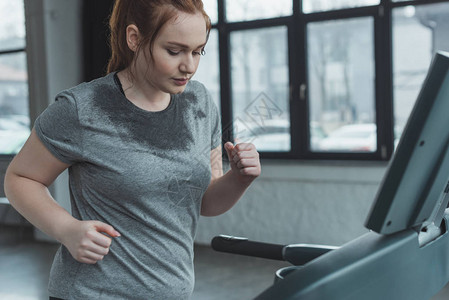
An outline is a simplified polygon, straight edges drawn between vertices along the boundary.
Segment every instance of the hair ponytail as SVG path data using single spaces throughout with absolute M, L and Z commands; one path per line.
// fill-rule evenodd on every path
M 114 4 L 113 10 L 109 21 L 110 33 L 110 38 L 111 56 L 107 68 L 107 73 L 109 73 L 122 70 L 129 66 L 133 59 L 134 53 L 128 48 L 126 38 L 126 27 L 129 25 L 126 17 L 128 13 L 132 1 L 122 0 L 116 0 Z

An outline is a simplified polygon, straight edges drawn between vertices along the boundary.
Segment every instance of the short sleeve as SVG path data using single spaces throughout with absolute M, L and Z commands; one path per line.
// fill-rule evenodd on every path
M 211 150 L 216 148 L 221 145 L 222 140 L 221 123 L 221 119 L 217 106 L 214 101 L 213 101 L 209 91 L 207 91 L 208 96 L 209 100 L 210 111 L 211 121 Z
M 65 163 L 72 164 L 81 160 L 82 158 L 82 133 L 80 127 L 76 102 L 73 96 L 67 92 L 63 92 L 57 96 L 55 102 L 50 105 L 36 120 L 34 125 L 37 135 L 45 146 L 56 158 Z

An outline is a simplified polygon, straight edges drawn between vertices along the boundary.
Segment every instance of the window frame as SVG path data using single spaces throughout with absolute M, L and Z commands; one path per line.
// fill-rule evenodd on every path
M 275 18 L 234 22 L 226 22 L 226 0 L 218 0 L 218 22 L 212 26 L 218 30 L 219 42 L 219 68 L 221 91 L 220 91 L 223 135 L 224 141 L 233 140 L 232 116 L 232 92 L 230 36 L 232 32 L 242 30 L 266 28 L 276 26 L 286 26 L 288 33 L 288 57 L 290 92 L 291 151 L 287 152 L 260 152 L 261 159 L 294 159 L 317 160 L 355 160 L 386 161 L 390 159 L 394 151 L 393 71 L 392 50 L 392 12 L 394 8 L 400 7 L 449 2 L 448 0 L 412 0 L 400 2 L 394 2 L 390 0 L 380 0 L 379 5 L 340 9 L 321 12 L 302 13 L 302 0 L 293 0 L 293 15 Z M 377 130 L 377 148 L 375 152 L 364 153 L 336 152 L 314 152 L 309 149 L 309 97 L 307 89 L 305 99 L 300 98 L 300 88 L 303 83 L 307 87 L 307 47 L 305 47 L 307 39 L 307 24 L 314 22 L 349 19 L 358 17 L 372 17 L 374 26 L 373 39 L 374 46 L 375 94 L 374 102 Z

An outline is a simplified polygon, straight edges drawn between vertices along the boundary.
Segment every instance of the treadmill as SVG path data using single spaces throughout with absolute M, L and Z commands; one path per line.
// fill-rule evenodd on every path
M 303 244 L 289 245 L 280 245 L 250 241 L 245 238 L 229 236 L 218 236 L 212 239 L 212 247 L 217 251 L 288 261 L 292 265 L 276 271 L 274 283 L 253 299 L 260 300 L 306 299 L 321 300 L 377 300 L 381 299 L 408 300 L 422 300 L 429 299 L 440 291 L 449 281 L 449 187 L 449 52 L 437 52 L 434 56 L 425 80 L 396 150 L 390 162 L 364 225 L 371 231 L 339 247 Z

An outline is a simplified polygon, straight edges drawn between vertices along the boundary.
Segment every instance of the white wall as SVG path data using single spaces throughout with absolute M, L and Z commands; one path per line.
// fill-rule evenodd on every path
M 228 212 L 220 216 L 211 218 L 203 217 L 200 221 L 196 242 L 203 244 L 208 244 L 213 236 L 223 234 L 246 237 L 252 240 L 283 244 L 302 243 L 309 243 L 335 245 L 340 245 L 365 233 L 364 223 L 386 168 L 386 163 L 354 162 L 315 162 L 293 161 L 262 161 L 262 175 L 255 181 L 241 200 Z

